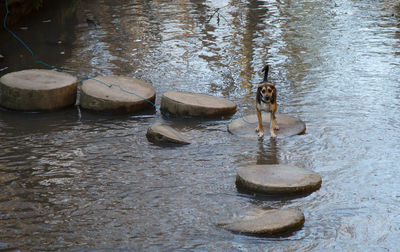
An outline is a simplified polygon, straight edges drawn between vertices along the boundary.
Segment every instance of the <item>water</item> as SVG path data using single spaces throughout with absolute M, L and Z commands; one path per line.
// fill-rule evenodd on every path
M 271 80 L 277 84 L 279 112 L 298 117 L 307 123 L 307 134 L 262 143 L 233 136 L 225 130 L 228 119 L 211 121 L 163 119 L 159 112 L 135 116 L 98 115 L 83 110 L 81 118 L 76 108 L 53 113 L 23 113 L 0 110 L 0 249 L 39 250 L 216 250 L 257 251 L 396 250 L 400 241 L 400 176 L 398 171 L 400 160 L 400 66 L 400 47 L 399 12 L 393 10 L 394 4 L 386 1 L 174 1 L 134 1 L 93 0 L 73 2 L 56 11 L 49 11 L 12 27 L 32 48 L 38 58 L 70 73 L 87 76 L 117 74 L 136 77 L 152 83 L 157 91 L 157 106 L 163 92 L 170 90 L 201 92 L 230 99 L 238 104 L 238 115 L 254 113 L 255 86 L 262 78 L 261 68 L 266 61 L 271 65 Z M 302 198 L 279 198 L 257 197 L 237 192 L 234 182 L 237 168 L 252 163 L 267 164 L 292 164 L 319 172 L 323 179 L 321 190 Z M 304 213 L 307 221 L 301 230 L 282 237 L 262 238 L 233 234 L 217 226 L 255 208 L 300 208 Z M 33 62 L 28 52 L 9 35 L 2 30 L 0 53 L 6 56 L 1 63 L 2 74 L 20 69 L 43 67 Z M 192 144 L 184 147 L 162 147 L 149 143 L 144 134 L 152 123 L 165 123 L 178 129 L 191 139 Z

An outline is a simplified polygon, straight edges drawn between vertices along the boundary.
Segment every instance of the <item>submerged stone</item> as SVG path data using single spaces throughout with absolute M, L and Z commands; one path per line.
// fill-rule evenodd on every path
M 161 102 L 161 108 L 164 112 L 180 116 L 212 117 L 230 116 L 236 113 L 236 104 L 229 100 L 224 98 L 211 96 L 212 95 L 201 94 L 185 92 L 181 92 L 171 91 L 163 94 Z
M 148 130 L 146 136 L 149 141 L 157 143 L 169 143 L 186 145 L 191 143 L 186 139 L 187 138 L 171 127 L 166 125 L 157 124 L 153 124 Z
M 155 100 L 156 92 L 152 85 L 143 81 L 134 78 L 121 76 L 98 76 L 98 77 L 84 81 L 82 86 L 82 90 L 80 100 L 80 104 L 82 108 L 99 112 L 130 113 L 135 113 L 143 111 L 143 110 L 152 108 Z
M 78 79 L 68 74 L 52 70 L 34 69 L 8 73 L 0 78 L 0 105 L 7 108 L 15 110 L 31 111 L 54 110 L 66 107 L 71 106 L 75 103 L 77 90 Z
M 281 234 L 295 231 L 301 229 L 305 221 L 304 214 L 300 210 L 296 209 L 271 209 L 267 210 L 261 209 L 257 209 L 249 212 L 246 215 L 239 218 L 231 223 L 222 225 L 225 228 L 231 231 L 241 233 L 255 235 L 277 235 Z
M 304 122 L 297 118 L 282 114 L 277 114 L 276 119 L 280 129 L 275 131 L 277 138 L 282 138 L 295 135 L 304 134 L 306 130 L 306 126 Z M 257 114 L 253 114 L 244 117 L 233 120 L 232 122 L 228 124 L 228 132 L 238 136 L 250 138 L 258 138 L 257 131 L 256 133 L 255 129 L 258 124 Z M 270 114 L 263 112 L 262 115 L 264 130 L 264 138 L 270 136 Z
M 320 188 L 322 182 L 321 177 L 319 174 L 312 171 L 294 166 L 286 165 L 252 165 L 250 166 L 242 167 L 238 170 L 236 178 L 236 184 L 238 188 L 253 192 L 258 192 L 268 194 L 285 194 L 289 195 L 310 193 Z

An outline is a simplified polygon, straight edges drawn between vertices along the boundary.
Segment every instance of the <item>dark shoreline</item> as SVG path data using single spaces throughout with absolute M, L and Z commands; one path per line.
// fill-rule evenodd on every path
M 7 26 L 14 26 L 20 24 L 26 20 L 36 16 L 42 12 L 45 9 L 54 7 L 58 5 L 60 1 L 48 0 L 7 0 L 8 8 L 9 11 L 7 19 Z M 6 0 L 1 1 L 0 12 L 0 19 L 2 24 L 0 29 L 4 30 L 3 23 L 7 12 L 5 4 L 6 4 Z

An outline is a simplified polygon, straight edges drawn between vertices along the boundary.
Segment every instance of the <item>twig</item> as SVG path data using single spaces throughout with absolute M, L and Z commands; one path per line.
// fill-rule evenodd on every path
M 220 14 L 222 18 L 227 22 L 229 21 L 221 14 L 219 12 L 221 9 L 226 7 L 230 4 L 223 6 L 224 7 L 216 8 L 216 9 L 212 15 L 210 17 L 207 22 L 208 24 L 215 15 L 215 14 L 219 14 L 217 16 L 217 22 L 219 26 L 220 18 Z

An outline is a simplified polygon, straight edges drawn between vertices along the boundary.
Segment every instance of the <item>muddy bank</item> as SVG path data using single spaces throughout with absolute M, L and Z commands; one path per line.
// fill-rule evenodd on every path
M 22 0 L 6 0 L 1 2 L 0 11 L 1 22 L 3 23 L 4 18 L 6 14 L 6 2 L 8 5 L 9 15 L 7 18 L 7 26 L 11 26 L 19 24 L 24 20 L 31 17 L 39 15 L 44 9 L 53 8 L 61 2 L 68 2 L 66 1 L 40 0 L 34 0 L 30 1 Z M 5 29 L 2 25 L 0 29 Z
M 384 0 L 386 1 L 382 1 L 383 8 L 382 9 L 384 10 L 392 13 L 391 15 L 395 16 L 399 18 L 400 18 L 400 1 L 396 1 Z
M 5 5 L 5 1 L 1 1 L 0 8 L 0 19 L 2 24 L 0 30 L 0 41 L 8 41 L 0 44 L 0 53 L 3 57 L 0 60 L 0 76 L 10 72 L 31 68 L 48 68 L 35 62 L 35 59 L 40 59 L 48 64 L 60 67 L 56 62 L 62 62 L 71 55 L 71 50 L 72 44 L 75 39 L 73 30 L 76 23 L 76 10 L 78 1 L 53 1 L 51 0 L 45 1 L 37 8 L 27 1 L 12 0 L 7 3 L 9 3 L 9 13 L 7 17 L 7 27 L 25 43 L 30 49 L 32 53 L 25 47 L 15 39 L 11 33 L 4 29 L 3 23 L 6 14 Z

